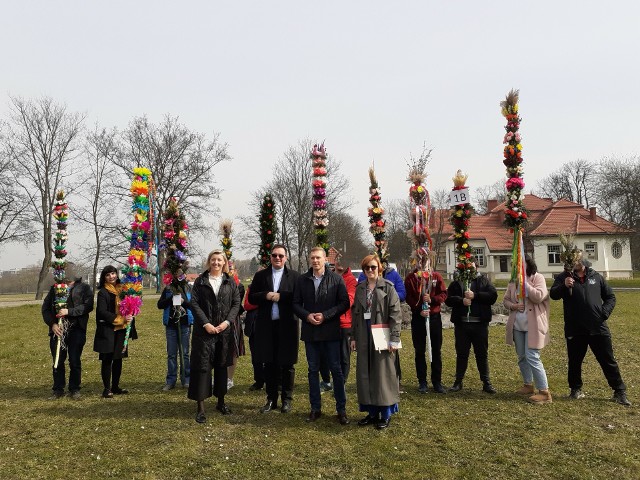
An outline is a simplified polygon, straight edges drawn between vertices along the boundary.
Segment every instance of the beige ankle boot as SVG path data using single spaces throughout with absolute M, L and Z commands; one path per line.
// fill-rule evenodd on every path
M 524 395 L 528 396 L 534 394 L 534 388 L 532 384 L 524 384 L 523 386 L 518 389 L 515 393 L 519 395 Z
M 539 390 L 537 394 L 530 396 L 528 399 L 529 402 L 535 404 L 541 404 L 552 403 L 552 398 L 550 393 L 548 389 L 544 390 Z

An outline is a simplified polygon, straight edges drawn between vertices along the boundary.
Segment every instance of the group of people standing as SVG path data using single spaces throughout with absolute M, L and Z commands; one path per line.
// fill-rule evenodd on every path
M 55 305 L 55 289 L 53 285 L 42 303 L 42 313 L 44 321 L 49 326 L 50 346 L 52 355 L 55 359 L 58 339 L 64 334 L 64 347 L 60 349 L 60 355 L 57 367 L 53 368 L 53 390 L 51 398 L 55 399 L 63 396 L 66 383 L 65 378 L 65 359 L 69 360 L 69 376 L 68 389 L 70 397 L 74 399 L 80 399 L 81 377 L 82 368 L 81 357 L 86 341 L 86 333 L 89 315 L 94 308 L 94 295 L 90 286 L 82 281 L 80 276 L 68 282 L 69 288 L 66 307 L 60 310 L 59 315 L 67 317 L 64 333 L 58 323 Z M 127 326 L 131 325 L 129 339 L 137 339 L 135 320 L 131 315 L 123 316 L 119 313 L 120 293 L 120 283 L 116 267 L 108 266 L 101 271 L 96 302 L 96 329 L 93 348 L 99 355 L 101 363 L 101 375 L 104 387 L 102 397 L 107 398 L 128 393 L 127 389 L 122 389 L 119 384 L 122 371 L 122 359 L 128 357 L 128 349 L 124 348 L 125 344 L 125 333 Z
M 345 383 L 350 369 L 350 352 L 356 351 L 356 386 L 359 410 L 367 415 L 357 423 L 387 429 L 392 415 L 398 411 L 401 372 L 398 353 L 402 320 L 401 301 L 406 300 L 412 311 L 411 326 L 419 393 L 427 393 L 427 355 L 430 361 L 432 390 L 437 393 L 461 391 L 472 345 L 484 393 L 497 393 L 490 380 L 488 357 L 488 328 L 498 293 L 487 277 L 480 274 L 467 285 L 454 280 L 447 288 L 440 273 L 410 272 L 403 283 L 396 270 L 385 268 L 375 254 L 362 259 L 363 279 L 357 283 L 348 265 L 329 265 L 323 248 L 312 247 L 309 257 L 310 270 L 301 274 L 287 267 L 287 248 L 279 243 L 272 248 L 269 266 L 256 272 L 246 294 L 236 275 L 230 275 L 228 260 L 222 250 L 212 250 L 207 259 L 207 268 L 192 285 L 181 290 L 179 306 L 175 301 L 176 293 L 166 288 L 158 301 L 166 330 L 168 363 L 165 391 L 175 388 L 178 378 L 177 359 L 181 360 L 180 381 L 197 404 L 195 421 L 205 423 L 205 399 L 216 396 L 216 408 L 223 416 L 232 413 L 224 398 L 233 381 L 228 378 L 245 347 L 239 317 L 244 308 L 247 312 L 245 331 L 249 338 L 255 382 L 251 390 L 266 389 L 266 402 L 259 411 L 291 412 L 299 341 L 305 342 L 310 408 L 306 421 L 314 422 L 322 416 L 320 372 L 325 364 L 332 375 L 337 421 L 344 426 L 351 423 L 347 415 Z M 615 305 L 615 296 L 603 277 L 592 269 L 587 260 L 579 260 L 572 271 L 558 275 L 549 291 L 533 260 L 527 256 L 523 296 L 513 283 L 509 284 L 502 303 L 510 312 L 506 329 L 506 343 L 515 347 L 524 385 L 516 391 L 537 404 L 553 402 L 539 351 L 549 343 L 549 299 L 563 300 L 569 369 L 568 376 L 572 399 L 583 398 L 581 368 L 587 350 L 590 346 L 614 393 L 613 399 L 623 405 L 630 405 L 612 348 L 611 335 L 606 322 Z M 97 298 L 94 351 L 99 352 L 105 399 L 128 392 L 120 387 L 125 329 L 130 324 L 130 338 L 136 338 L 135 318 L 119 315 L 119 281 L 116 268 L 107 265 L 101 273 Z M 68 317 L 64 348 L 57 368 L 53 368 L 53 399 L 64 395 L 65 379 L 64 361 L 68 354 L 70 368 L 69 395 L 79 399 L 82 352 L 89 313 L 93 310 L 93 293 L 88 285 L 77 279 L 69 286 L 68 307 L 59 313 Z M 441 305 L 451 306 L 451 320 L 455 328 L 456 369 L 454 385 L 447 389 L 442 382 L 442 334 Z M 53 286 L 42 306 L 43 318 L 50 328 L 51 350 L 55 357 L 56 337 L 61 335 L 55 312 Z

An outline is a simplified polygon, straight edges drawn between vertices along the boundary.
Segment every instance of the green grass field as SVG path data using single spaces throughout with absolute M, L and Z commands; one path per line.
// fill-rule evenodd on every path
M 611 322 L 615 349 L 634 407 L 626 408 L 610 402 L 611 392 L 592 354 L 588 353 L 584 368 L 586 399 L 579 401 L 567 400 L 565 345 L 562 334 L 561 304 L 552 302 L 552 344 L 542 352 L 554 399 L 553 404 L 533 407 L 511 392 L 521 385 L 514 350 L 504 344 L 504 327 L 491 327 L 490 363 L 497 396 L 484 394 L 472 359 L 462 393 L 442 395 L 418 393 L 409 331 L 403 334 L 405 348 L 401 354 L 405 393 L 401 396 L 400 411 L 386 432 L 352 424 L 343 428 L 335 421 L 333 397 L 323 394 L 324 416 L 311 426 L 303 421 L 308 412 L 306 362 L 301 344 L 293 411 L 287 416 L 274 411 L 262 416 L 257 410 L 265 401 L 264 393 L 247 391 L 252 381 L 249 356 L 242 357 L 227 401 L 235 414 L 224 417 L 215 412 L 213 400 L 208 405 L 208 424 L 200 425 L 194 422 L 195 402 L 187 400 L 183 389 L 160 393 L 166 370 L 164 330 L 154 301 L 150 301 L 138 321 L 139 340 L 132 343 L 130 358 L 125 360 L 121 385 L 132 393 L 112 400 L 102 400 L 98 355 L 92 352 L 94 326 L 92 317 L 83 359 L 83 397 L 79 402 L 65 398 L 50 402 L 51 366 L 47 336 L 38 305 L 0 308 L 0 379 L 1 424 L 0 439 L 0 479 L 62 478 L 199 479 L 230 478 L 464 478 L 523 479 L 640 478 L 640 366 L 640 324 L 637 313 L 638 293 L 621 291 Z M 452 329 L 444 333 L 444 381 L 451 384 L 455 366 Z M 352 420 L 358 419 L 353 370 L 348 383 L 348 412 Z

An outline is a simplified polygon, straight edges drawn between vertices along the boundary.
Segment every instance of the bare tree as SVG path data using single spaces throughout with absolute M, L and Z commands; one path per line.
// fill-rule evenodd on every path
M 391 260 L 395 262 L 398 266 L 399 271 L 406 271 L 409 267 L 409 263 L 413 248 L 408 232 L 412 227 L 410 216 L 410 202 L 408 197 L 404 199 L 392 199 L 384 203 L 385 207 L 385 219 L 388 245 Z
M 214 211 L 213 200 L 218 198 L 219 191 L 215 186 L 214 167 L 220 163 L 230 159 L 227 144 L 220 142 L 219 134 L 214 134 L 212 139 L 208 139 L 204 134 L 194 132 L 180 123 L 177 117 L 166 115 L 162 122 L 158 124 L 150 123 L 146 116 L 135 118 L 123 134 L 123 145 L 115 162 L 123 170 L 128 173 L 138 166 L 149 168 L 152 173 L 153 185 L 155 189 L 153 206 L 158 217 L 165 209 L 171 197 L 178 197 L 180 204 L 180 208 L 187 218 L 191 234 L 195 234 L 205 228 L 203 213 Z M 164 252 L 160 251 L 157 265 L 162 266 Z M 158 290 L 160 286 L 158 267 L 157 272 Z M 153 232 L 153 237 L 157 239 L 157 232 Z
M 599 165 L 600 174 L 597 180 L 591 180 L 598 185 L 597 202 L 605 217 L 611 221 L 623 227 L 634 231 L 631 237 L 631 252 L 634 269 L 639 268 L 640 264 L 640 156 L 632 156 L 627 158 L 607 157 L 600 160 Z
M 342 260 L 344 264 L 346 262 L 352 265 L 360 265 L 361 260 L 370 253 L 370 249 L 365 240 L 364 235 L 363 227 L 353 215 L 344 211 L 335 212 L 331 215 L 329 237 L 329 243 L 339 250 L 343 253 Z M 367 240 L 371 240 L 370 236 Z
M 505 186 L 505 180 L 500 179 L 492 184 L 479 187 L 471 192 L 472 204 L 477 214 L 482 215 L 488 212 L 488 206 L 489 200 L 494 200 L 496 199 L 500 202 L 504 201 L 506 193 Z
M 0 153 L 0 246 L 4 243 L 15 241 L 30 237 L 29 225 L 23 212 L 22 207 L 25 203 L 22 193 L 15 186 L 13 178 L 15 178 L 14 165 L 8 156 L 5 156 Z M 0 142 L 3 136 L 0 132 Z
M 69 178 L 73 173 L 72 162 L 77 154 L 76 141 L 82 129 L 84 115 L 68 112 L 65 106 L 57 104 L 50 98 L 45 97 L 34 100 L 26 100 L 16 97 L 10 97 L 10 117 L 3 145 L 5 154 L 14 165 L 13 174 L 13 182 L 24 194 L 26 202 L 24 208 L 30 222 L 38 227 L 37 235 L 43 242 L 44 257 L 38 278 L 35 299 L 41 299 L 52 256 L 52 220 L 51 215 L 57 190 L 62 186 L 69 186 Z
M 577 160 L 563 164 L 558 170 L 551 173 L 538 182 L 537 191 L 540 196 L 548 197 L 555 201 L 563 198 L 573 202 L 579 203 L 588 208 L 595 206 L 598 187 L 598 167 L 595 163 L 591 163 L 584 160 Z
M 127 184 L 121 172 L 117 171 L 115 163 L 119 155 L 118 134 L 115 129 L 109 130 L 96 128 L 87 135 L 84 148 L 84 155 L 87 161 L 85 165 L 86 177 L 76 193 L 85 200 L 83 205 L 78 204 L 76 209 L 72 210 L 72 214 L 80 222 L 90 227 L 93 240 L 88 248 L 83 251 L 83 259 L 92 264 L 92 279 L 96 278 L 100 262 L 105 259 L 115 261 L 118 257 L 122 257 L 125 251 L 124 245 L 126 241 L 126 219 L 118 217 L 124 197 L 117 194 L 118 185 Z
M 297 268 L 300 272 L 308 267 L 308 253 L 314 242 L 314 231 L 312 219 L 313 198 L 312 193 L 312 169 L 309 157 L 314 142 L 309 139 L 298 141 L 297 146 L 291 146 L 276 163 L 273 170 L 274 176 L 267 186 L 267 190 L 272 193 L 276 202 L 276 208 L 279 220 L 279 230 L 282 240 L 290 249 L 292 258 L 297 264 Z M 332 229 L 331 216 L 334 212 L 340 212 L 350 207 L 353 202 L 349 195 L 349 180 L 340 173 L 341 163 L 330 155 L 327 159 L 327 209 L 329 213 L 329 233 Z
M 443 233 L 445 225 L 449 223 L 450 209 L 450 191 L 443 189 L 437 189 L 431 194 L 432 218 L 430 222 L 431 234 L 433 245 L 432 249 L 436 255 L 436 265 L 440 264 L 439 260 L 444 253 L 444 249 L 448 236 Z
M 289 248 L 289 261 L 293 268 L 302 271 L 308 267 L 308 253 L 314 242 L 314 231 L 312 213 L 313 202 L 312 187 L 312 169 L 309 157 L 314 142 L 309 139 L 303 139 L 294 146 L 290 146 L 276 162 L 273 168 L 273 177 L 262 187 L 253 193 L 248 208 L 251 214 L 241 217 L 240 221 L 246 229 L 246 235 L 242 242 L 242 248 L 246 251 L 257 251 L 259 246 L 259 228 L 257 221 L 263 196 L 266 192 L 270 192 L 275 201 L 279 240 Z M 339 221 L 341 215 L 354 203 L 349 194 L 349 181 L 341 172 L 341 163 L 329 154 L 327 161 L 327 206 L 329 218 L 329 231 L 330 237 L 334 228 L 332 220 L 333 216 Z M 335 228 L 341 228 L 338 221 Z

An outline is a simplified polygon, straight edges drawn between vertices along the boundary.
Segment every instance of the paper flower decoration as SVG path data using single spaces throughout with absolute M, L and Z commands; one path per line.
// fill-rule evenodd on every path
M 323 143 L 314 145 L 310 157 L 312 161 L 313 173 L 312 188 L 313 186 L 313 220 L 316 238 L 316 245 L 322 247 L 328 253 L 329 246 L 328 241 L 328 229 L 329 221 L 326 209 L 327 205 L 326 196 L 326 177 L 327 173 L 326 164 L 326 151 Z

